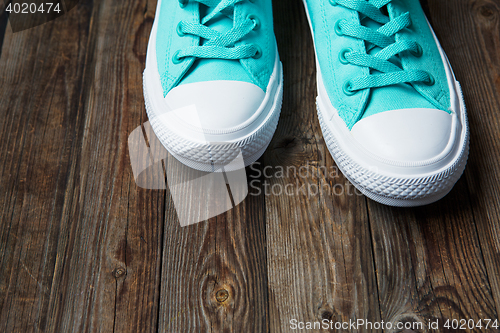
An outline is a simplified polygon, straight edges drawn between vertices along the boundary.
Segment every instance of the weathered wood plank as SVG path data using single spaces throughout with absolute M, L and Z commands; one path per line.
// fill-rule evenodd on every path
M 388 207 L 369 201 L 369 207 L 375 255 L 381 313 L 383 321 L 400 322 L 421 322 L 427 326 L 429 321 L 434 322 L 438 319 L 440 330 L 429 330 L 438 332 L 443 330 L 443 326 L 448 319 L 472 319 L 476 321 L 488 318 L 492 319 L 497 318 L 497 314 L 477 235 L 476 229 L 464 178 L 448 196 L 437 203 L 426 207 L 411 209 L 401 209 Z
M 268 312 L 267 279 L 266 268 L 264 196 L 249 195 L 243 202 L 230 210 L 206 221 L 184 227 L 180 226 L 174 202 L 171 197 L 167 199 L 165 226 L 161 293 L 160 297 L 159 332 L 267 332 Z M 170 155 L 166 167 L 169 181 L 182 178 L 187 171 L 185 167 L 180 164 Z M 199 197 L 186 195 L 184 200 L 203 200 Z M 180 183 L 187 189 L 190 185 Z M 225 199 L 212 197 L 211 200 Z M 198 204 L 191 202 L 194 207 Z
M 263 161 L 268 171 L 261 181 L 267 183 L 266 208 L 270 309 L 276 318 L 271 318 L 270 324 L 271 332 L 291 332 L 294 326 L 292 320 L 304 322 L 317 322 L 326 319 L 334 322 L 342 322 L 357 318 L 378 321 L 379 315 L 375 277 L 365 198 L 357 195 L 353 188 L 336 168 L 323 140 L 315 110 L 316 83 L 314 54 L 309 29 L 301 2 L 274 1 L 275 27 L 281 59 L 284 66 L 285 88 L 282 112 L 277 131 Z M 322 331 L 316 328 L 314 332 Z
M 500 79 L 500 3 L 496 1 L 481 1 L 463 0 L 450 2 L 428 1 L 434 25 L 451 62 L 454 66 L 456 77 L 461 82 L 468 111 L 471 134 L 471 143 L 469 159 L 465 172 L 474 218 L 485 263 L 496 306 L 497 314 L 500 313 L 500 187 L 498 180 L 500 176 Z
M 135 185 L 131 169 L 127 142 L 128 135 L 146 120 L 142 95 L 142 71 L 144 67 L 146 43 L 151 25 L 155 2 L 121 1 L 120 6 L 108 1 L 95 1 L 93 5 L 92 20 L 85 64 L 84 86 L 80 108 L 83 114 L 79 154 L 73 158 L 70 175 L 73 182 L 65 194 L 63 220 L 68 221 L 67 239 L 60 243 L 57 276 L 63 282 L 51 295 L 51 318 L 50 329 L 54 331 L 94 331 L 111 332 L 117 330 L 134 332 L 156 330 L 158 305 L 164 191 L 142 190 Z
M 51 292 L 61 283 L 55 277 L 57 249 L 58 241 L 63 235 L 65 224 L 61 219 L 63 213 L 64 193 L 68 183 L 68 174 L 74 154 L 78 121 L 79 94 L 82 87 L 83 63 L 90 19 L 89 8 L 85 6 L 60 19 L 26 31 L 15 33 L 7 26 L 0 62 L 0 130 L 0 236 L 0 332 L 24 332 L 45 330 L 49 319 L 48 312 Z

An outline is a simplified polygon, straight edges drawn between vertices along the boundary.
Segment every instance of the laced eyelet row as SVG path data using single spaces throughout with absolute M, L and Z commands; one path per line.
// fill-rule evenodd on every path
M 344 94 L 348 96 L 350 96 L 354 95 L 361 90 L 353 90 L 352 87 L 352 83 L 350 80 L 346 80 L 348 81 L 345 81 L 343 86 L 342 89 Z M 431 74 L 427 72 L 428 76 L 429 76 L 429 80 L 420 82 L 428 86 L 433 86 L 435 83 L 435 79 Z
M 259 19 L 256 15 L 250 14 L 247 17 L 247 19 L 252 21 L 254 24 L 253 30 L 257 30 L 261 28 L 261 23 Z M 172 62 L 175 64 L 179 64 L 183 61 L 184 57 L 179 56 L 181 50 L 177 50 L 172 57 Z M 182 31 L 182 21 L 177 24 L 176 28 L 176 32 L 179 37 L 183 37 L 187 35 Z M 262 49 L 256 44 L 253 45 L 256 47 L 256 53 L 251 58 L 257 59 L 261 58 L 262 54 Z M 189 0 L 179 0 L 180 7 L 185 7 Z M 254 2 L 256 0 L 249 0 L 250 2 Z
M 355 94 L 360 90 L 353 90 L 351 81 L 347 80 L 342 87 L 342 89 L 345 95 L 350 96 Z M 339 53 L 338 57 L 340 62 L 345 65 L 350 63 L 346 58 L 346 55 L 354 51 L 350 48 L 343 48 Z M 335 22 L 334 28 L 334 32 L 339 36 L 344 35 L 342 29 L 341 25 L 345 19 L 340 19 Z M 416 43 L 417 47 L 416 50 L 409 51 L 413 56 L 418 58 L 423 56 L 423 50 L 420 44 Z M 430 73 L 426 73 L 429 75 L 429 80 L 420 82 L 428 86 L 431 86 L 435 84 L 435 79 Z M 337 5 L 336 0 L 329 0 L 331 5 Z
M 172 59 L 172 63 L 176 65 L 181 63 L 185 57 L 181 57 L 180 54 L 181 50 L 178 50 L 173 54 Z M 256 47 L 256 52 L 252 57 L 253 59 L 257 59 L 261 58 L 263 54 L 262 50 L 260 46 L 256 44 L 254 44 L 255 49 Z

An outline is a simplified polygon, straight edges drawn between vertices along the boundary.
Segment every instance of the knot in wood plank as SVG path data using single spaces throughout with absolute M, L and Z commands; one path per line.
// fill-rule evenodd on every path
M 222 303 L 226 301 L 229 297 L 229 292 L 225 289 L 221 289 L 216 292 L 216 300 L 220 303 Z
M 113 276 L 117 279 L 125 275 L 126 275 L 126 269 L 122 267 L 119 267 L 113 270 Z
M 479 23 L 489 23 L 489 24 L 497 22 L 500 15 L 500 7 L 498 3 L 493 1 L 487 0 L 478 1 L 474 2 L 472 6 L 472 10 L 476 13 L 476 17 L 479 19 Z

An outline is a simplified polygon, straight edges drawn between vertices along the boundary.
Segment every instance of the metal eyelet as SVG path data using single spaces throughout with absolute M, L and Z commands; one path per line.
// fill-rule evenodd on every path
M 346 54 L 351 52 L 353 51 L 352 48 L 345 48 L 341 50 L 339 54 L 339 61 L 343 64 L 349 64 L 349 61 L 345 58 Z
M 417 43 L 417 51 L 410 51 L 410 52 L 414 57 L 418 57 L 417 58 L 422 56 L 423 54 L 423 50 L 420 44 Z
M 341 27 L 340 26 L 342 20 L 343 22 L 343 19 L 340 19 L 335 23 L 334 28 L 335 33 L 339 36 L 342 36 L 343 34 Z
M 357 91 L 353 90 L 352 89 L 352 83 L 348 80 L 344 83 L 343 87 L 343 91 L 345 95 L 350 96 L 351 96 L 357 93 Z
M 336 0 L 329 0 L 329 2 L 332 6 L 336 6 L 337 4 Z
M 257 59 L 259 59 L 262 55 L 262 49 L 256 44 L 253 45 L 255 46 L 257 51 L 256 52 L 254 56 L 252 56 L 252 58 Z
M 182 30 L 182 22 L 183 21 L 179 22 L 176 28 L 176 33 L 177 31 L 178 36 L 182 37 L 186 35 Z
M 251 14 L 247 16 L 247 19 L 253 21 L 255 25 L 253 29 L 254 30 L 258 30 L 260 28 L 261 24 L 261 23 L 257 16 L 252 14 Z
M 179 50 L 175 52 L 172 57 L 172 61 L 174 64 L 178 64 L 182 62 L 183 58 L 179 56 L 179 55 L 181 51 Z
M 422 83 L 428 86 L 433 86 L 435 84 L 435 80 L 433 76 L 429 73 L 427 73 L 429 76 L 429 80 L 427 81 L 422 81 Z
M 189 0 L 178 0 L 179 2 L 180 7 L 183 8 L 187 6 Z

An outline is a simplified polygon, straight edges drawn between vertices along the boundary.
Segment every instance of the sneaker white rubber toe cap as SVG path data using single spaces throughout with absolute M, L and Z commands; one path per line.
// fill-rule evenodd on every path
M 182 84 L 172 89 L 165 97 L 165 101 L 172 114 L 181 124 L 196 128 L 205 132 L 209 132 L 214 131 L 219 132 L 230 131 L 238 128 L 255 117 L 265 98 L 266 94 L 261 88 L 254 84 L 241 81 L 228 81 L 221 80 L 217 81 L 211 81 Z
M 456 131 L 453 130 L 454 123 L 452 115 L 444 111 L 436 109 L 402 109 L 382 112 L 368 117 L 357 122 L 351 130 L 351 134 L 360 145 L 372 154 L 382 159 L 399 163 L 407 164 L 420 163 L 437 159 L 445 154 L 454 138 Z

